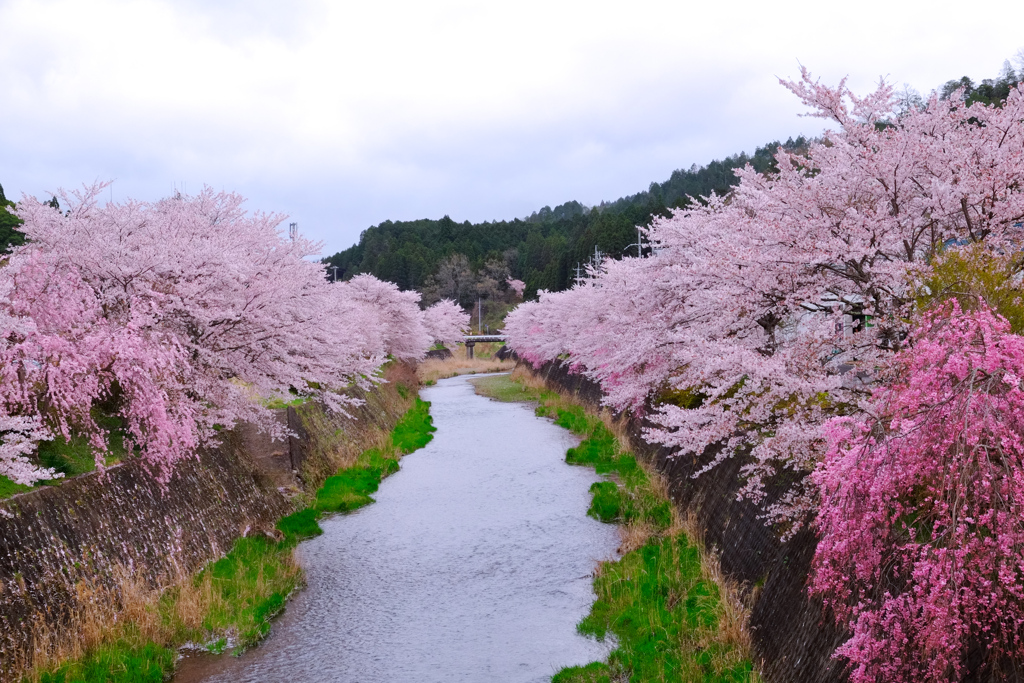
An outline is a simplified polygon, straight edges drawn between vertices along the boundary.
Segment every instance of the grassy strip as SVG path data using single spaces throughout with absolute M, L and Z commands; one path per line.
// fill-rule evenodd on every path
M 279 396 L 269 399 L 267 399 L 263 402 L 265 407 L 272 410 L 282 410 L 290 407 L 297 408 L 307 403 L 310 399 L 307 397 L 299 397 L 286 400 L 284 397 Z
M 618 562 L 602 564 L 593 584 L 598 597 L 589 614 L 579 625 L 580 632 L 603 640 L 611 632 L 619 645 L 610 655 L 608 662 L 561 670 L 553 679 L 553 683 L 594 683 L 627 680 L 634 682 L 659 681 L 745 682 L 753 678 L 753 667 L 738 646 L 719 640 L 720 595 L 717 585 L 705 578 L 699 551 L 673 523 L 671 504 L 657 493 L 649 474 L 638 464 L 634 455 L 620 449 L 616 437 L 600 419 L 586 414 L 580 406 L 559 407 L 548 404 L 539 406 L 537 414 L 553 416 L 556 423 L 584 437 L 580 445 L 567 451 L 566 460 L 570 464 L 591 466 L 611 479 L 591 485 L 592 501 L 588 514 L 602 521 L 646 528 L 651 537 L 638 548 L 627 553 Z
M 353 465 L 326 479 L 312 505 L 280 520 L 277 527 L 289 539 L 299 540 L 319 535 L 323 533 L 317 521 L 323 514 L 335 512 L 348 512 L 364 506 L 374 501 L 370 494 L 376 492 L 382 479 L 398 470 L 398 458 L 425 446 L 432 438 L 432 432 L 436 430 L 429 414 L 429 403 L 417 398 L 412 408 L 404 414 L 392 431 L 389 447 L 368 449 L 361 454 Z
M 515 366 L 515 362 L 511 360 L 502 361 L 492 357 L 501 345 L 494 343 L 478 343 L 475 347 L 475 358 L 471 360 L 466 358 L 465 348 L 460 345 L 453 350 L 453 357 L 446 359 L 427 359 L 418 364 L 417 374 L 422 385 L 434 385 L 438 380 L 460 375 L 511 371 Z
M 283 609 L 287 596 L 301 584 L 301 571 L 292 558 L 293 539 L 278 541 L 262 536 L 238 539 L 229 553 L 197 574 L 160 593 L 128 577 L 120 577 L 114 596 L 95 591 L 79 596 L 83 612 L 76 621 L 85 625 L 82 651 L 75 657 L 56 666 L 39 668 L 26 679 L 49 683 L 136 683 L 162 681 L 173 672 L 177 645 L 187 642 L 202 643 L 211 651 L 220 652 L 230 647 L 242 650 L 256 643 L 268 633 L 271 619 Z
M 726 616 L 718 585 L 711 579 L 699 549 L 684 534 L 662 489 L 620 442 L 604 422 L 519 371 L 513 378 L 506 376 L 473 380 L 479 392 L 499 400 L 538 401 L 537 414 L 553 418 L 555 423 L 583 437 L 580 445 L 567 451 L 566 460 L 569 464 L 591 466 L 608 478 L 591 486 L 592 500 L 588 514 L 600 521 L 621 524 L 625 554 L 619 561 L 602 563 L 593 581 L 597 599 L 588 615 L 578 626 L 580 632 L 602 640 L 612 633 L 618 645 L 606 661 L 563 669 L 554 676 L 553 683 L 590 683 L 675 681 L 698 682 L 748 682 L 758 680 L 744 646 L 724 623 Z
M 417 399 L 415 405 L 403 416 L 392 432 L 388 447 L 368 449 L 361 454 L 354 465 L 327 479 L 311 506 L 278 521 L 281 540 L 260 536 L 239 539 L 225 557 L 209 565 L 193 578 L 184 581 L 157 596 L 129 580 L 119 585 L 118 605 L 86 622 L 116 624 L 115 630 L 96 637 L 98 644 L 86 648 L 74 659 L 56 666 L 39 668 L 25 680 L 47 683 L 145 683 L 162 681 L 173 672 L 176 646 L 188 642 L 200 643 L 216 654 L 232 648 L 237 653 L 263 639 L 269 631 L 271 619 L 283 609 L 289 594 L 302 583 L 301 571 L 292 557 L 297 542 L 323 533 L 317 521 L 325 513 L 351 511 L 371 502 L 381 480 L 398 469 L 398 458 L 424 446 L 432 439 L 433 427 L 428 403 Z
M 502 402 L 542 402 L 550 403 L 555 401 L 559 398 L 557 394 L 546 389 L 541 386 L 524 382 L 521 373 L 517 372 L 510 375 L 499 375 L 487 377 L 470 378 L 469 382 L 474 386 L 477 393 Z
M 42 674 L 39 680 L 45 683 L 63 683 L 80 682 L 99 683 L 109 681 L 129 681 L 141 683 L 160 683 L 173 668 L 175 655 L 173 650 L 152 643 L 137 647 L 127 645 L 115 645 L 105 646 L 90 654 L 80 661 L 65 665 L 55 672 Z
M 35 486 L 18 485 L 4 475 L 0 475 L 0 500 L 44 486 L 59 485 L 70 478 L 95 470 L 95 457 L 92 447 L 87 438 L 80 436 L 72 436 L 69 441 L 59 434 L 54 440 L 41 442 L 32 460 L 41 467 L 52 468 L 64 476 L 60 478 L 42 481 Z M 107 466 L 115 464 L 125 458 L 123 424 L 120 418 L 94 410 L 92 416 L 99 426 L 108 431 L 108 453 L 104 461 Z

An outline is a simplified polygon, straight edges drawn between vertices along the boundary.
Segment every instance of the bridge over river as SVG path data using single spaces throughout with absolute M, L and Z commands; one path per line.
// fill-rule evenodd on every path
M 506 342 L 506 335 L 495 334 L 497 335 L 467 335 L 463 338 L 467 353 L 467 359 L 474 359 L 474 347 L 477 342 Z

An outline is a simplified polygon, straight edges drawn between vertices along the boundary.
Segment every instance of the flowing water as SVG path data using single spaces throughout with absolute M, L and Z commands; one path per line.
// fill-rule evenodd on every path
M 383 481 L 374 503 L 355 512 L 321 520 L 325 534 L 298 546 L 309 586 L 292 599 L 265 642 L 239 657 L 211 656 L 184 659 L 176 683 L 253 681 L 387 683 L 449 681 L 545 682 L 558 668 L 605 658 L 608 647 L 576 634 L 575 625 L 587 612 L 593 599 L 590 576 L 597 560 L 611 558 L 618 543 L 615 528 L 586 517 L 590 485 L 599 479 L 591 470 L 564 464 L 564 452 L 577 441 L 566 431 L 535 415 L 531 405 L 498 402 L 476 395 L 466 378 L 451 378 L 423 390 L 437 429 L 431 444 L 401 460 L 401 470 Z

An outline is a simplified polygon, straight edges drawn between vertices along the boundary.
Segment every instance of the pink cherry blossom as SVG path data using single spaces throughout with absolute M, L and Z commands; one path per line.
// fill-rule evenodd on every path
M 461 341 L 466 331 L 470 326 L 470 314 L 466 312 L 455 302 L 449 299 L 443 299 L 424 310 L 424 322 L 426 329 L 432 340 L 439 343 L 451 345 Z
M 519 355 L 539 362 L 561 358 L 602 385 L 613 407 L 641 410 L 654 398 L 654 428 L 647 438 L 685 452 L 699 452 L 713 443 L 725 442 L 718 460 L 749 452 L 744 494 L 763 501 L 766 483 L 781 474 L 795 483 L 780 500 L 766 501 L 768 517 L 794 531 L 814 513 L 814 492 L 805 479 L 824 455 L 823 423 L 833 415 L 854 412 L 869 395 L 876 367 L 904 342 L 914 280 L 927 272 L 927 258 L 950 241 L 981 241 L 1003 250 L 1021 239 L 1024 213 L 1024 98 L 1016 88 L 1002 108 L 933 99 L 927 108 L 895 119 L 892 89 L 884 85 L 866 97 L 818 84 L 805 71 L 800 82 L 785 84 L 818 116 L 830 119 L 837 128 L 801 156 L 779 151 L 777 174 L 761 175 L 748 168 L 737 171 L 741 182 L 728 199 L 709 197 L 652 224 L 648 232 L 656 255 L 609 262 L 569 292 L 542 293 L 538 302 L 524 304 L 508 316 L 506 331 Z M 682 389 L 704 398 L 699 405 L 656 404 L 658 398 Z
M 353 277 L 350 281 L 336 283 L 335 294 L 348 301 L 363 305 L 359 317 L 363 319 L 376 318 L 372 324 L 379 335 L 376 342 L 384 352 L 402 360 L 415 360 L 423 357 L 432 342 L 431 336 L 424 324 L 424 313 L 419 306 L 420 294 L 415 291 L 402 291 L 393 283 L 382 281 L 367 273 Z
M 1001 107 L 932 99 L 925 108 L 896 115 L 892 89 L 884 84 L 866 97 L 819 84 L 805 71 L 800 82 L 783 84 L 834 128 L 800 155 L 778 152 L 778 172 L 764 175 L 742 168 L 738 187 L 727 197 L 707 197 L 649 226 L 653 256 L 606 262 L 568 292 L 544 293 L 509 314 L 506 327 L 511 347 L 532 363 L 559 360 L 600 383 L 611 407 L 648 413 L 655 426 L 644 436 L 683 455 L 724 444 L 711 468 L 727 458 L 745 458 L 743 495 L 763 503 L 766 517 L 785 537 L 814 519 L 822 538 L 813 584 L 856 635 L 839 651 L 854 663 L 857 681 L 949 680 L 960 672 L 966 647 L 984 647 L 991 663 L 1004 655 L 1019 662 L 1024 618 L 1022 546 L 1020 384 L 1023 345 L 984 305 L 974 315 L 951 309 L 928 315 L 915 333 L 915 296 L 929 272 L 929 260 L 943 249 L 969 242 L 1002 254 L 1019 252 L 1024 233 L 1024 94 L 1015 87 Z
M 338 410 L 353 400 L 333 390 L 369 380 L 389 353 L 401 358 L 419 357 L 430 343 L 415 295 L 368 276 L 334 286 L 325 279 L 323 266 L 312 259 L 319 247 L 300 236 L 289 240 L 278 233 L 279 216 L 244 213 L 240 196 L 206 190 L 194 197 L 100 205 L 101 184 L 59 197 L 66 213 L 26 196 L 17 206 L 29 243 L 17 248 L 0 271 L 0 421 L 5 443 L 0 451 L 0 472 L 24 483 L 54 474 L 27 465 L 28 445 L 46 436 L 45 429 L 67 436 L 75 432 L 88 436 L 101 467 L 108 436 L 93 417 L 99 403 L 123 419 L 127 450 L 136 449 L 163 481 L 176 461 L 217 440 L 219 430 L 246 419 L 280 436 L 283 431 L 259 398 L 293 394 L 317 397 Z
M 837 651 L 854 663 L 854 681 L 941 681 L 960 678 L 968 648 L 984 646 L 989 662 L 1024 657 L 1024 393 L 1019 374 L 1024 366 L 1024 338 L 1010 333 L 1008 323 L 982 306 L 975 312 L 963 312 L 956 302 L 927 315 L 912 344 L 892 359 L 892 382 L 877 391 L 864 418 L 835 418 L 826 425 L 829 451 L 813 477 L 822 497 L 816 525 L 821 537 L 815 558 L 811 587 L 850 628 L 854 636 Z

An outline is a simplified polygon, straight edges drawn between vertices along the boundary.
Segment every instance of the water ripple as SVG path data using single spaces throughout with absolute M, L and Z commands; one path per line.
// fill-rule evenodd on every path
M 323 520 L 324 535 L 299 545 L 299 556 L 307 574 L 308 588 L 295 597 L 265 643 L 240 657 L 206 657 L 183 661 L 176 682 L 382 682 L 483 681 L 522 682 L 547 681 L 558 668 L 605 657 L 607 648 L 575 633 L 575 624 L 585 615 L 593 598 L 589 576 L 597 560 L 611 557 L 617 544 L 615 529 L 586 517 L 590 484 L 597 480 L 591 470 L 567 466 L 562 457 L 575 440 L 565 431 L 536 416 L 528 406 L 494 402 L 476 395 L 465 378 L 452 378 L 422 391 L 438 429 L 430 445 L 403 459 L 401 471 L 384 481 L 373 504 L 356 512 Z

